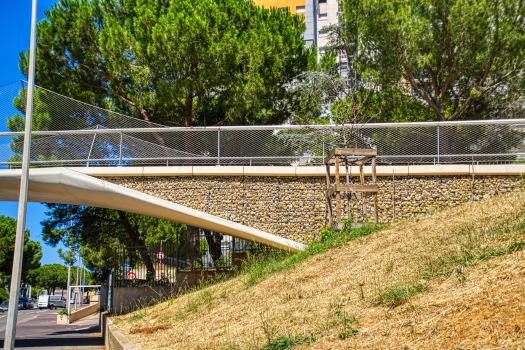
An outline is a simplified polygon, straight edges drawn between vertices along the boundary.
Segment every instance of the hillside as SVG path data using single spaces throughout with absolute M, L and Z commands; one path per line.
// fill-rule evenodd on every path
M 525 344 L 525 262 L 522 249 L 525 245 L 525 192 L 515 192 L 459 206 L 397 224 L 378 232 L 359 237 L 316 255 L 296 264 L 289 263 L 294 256 L 272 264 L 267 273 L 260 273 L 261 269 L 250 269 L 236 278 L 115 319 L 115 323 L 132 341 L 146 349 L 168 348 L 181 349 L 276 349 L 301 348 L 324 349 L 383 348 L 415 349 L 420 348 L 516 348 Z

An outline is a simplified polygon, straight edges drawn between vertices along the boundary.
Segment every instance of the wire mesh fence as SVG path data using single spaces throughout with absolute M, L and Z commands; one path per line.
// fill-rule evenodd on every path
M 172 128 L 131 117 L 77 101 L 38 87 L 35 92 L 34 119 L 31 153 L 31 166 L 103 166 L 174 165 L 262 165 L 305 166 L 322 164 L 325 155 L 334 147 L 374 148 L 378 150 L 378 164 L 389 165 L 410 164 L 490 163 L 494 164 L 523 162 L 525 155 L 525 119 L 430 123 L 404 123 L 349 125 L 344 126 L 328 125 L 294 125 Z M 0 166 L 7 168 L 17 167 L 21 165 L 26 87 L 25 81 L 0 86 L 0 120 L 5 120 L 5 124 L 0 126 Z

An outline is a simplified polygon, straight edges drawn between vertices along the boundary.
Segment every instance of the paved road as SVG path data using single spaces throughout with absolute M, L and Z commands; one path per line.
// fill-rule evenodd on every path
M 30 309 L 19 311 L 16 337 L 15 348 L 18 349 L 34 350 L 36 347 L 40 350 L 64 350 L 105 349 L 98 324 L 98 314 L 87 317 L 71 325 L 56 325 L 56 318 L 57 310 L 48 310 Z M 3 343 L 7 313 L 0 314 L 0 348 L 3 348 Z

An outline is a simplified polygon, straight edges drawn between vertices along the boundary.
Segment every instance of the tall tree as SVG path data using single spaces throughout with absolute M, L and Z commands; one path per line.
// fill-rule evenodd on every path
M 342 5 L 343 13 L 340 19 L 344 24 L 342 36 L 356 47 L 355 64 L 361 74 L 372 74 L 378 78 L 384 91 L 396 86 L 405 89 L 407 95 L 421 101 L 433 111 L 433 120 L 450 121 L 487 115 L 495 108 L 511 104 L 523 93 L 525 68 L 525 9 L 523 0 L 423 0 L 407 1 L 377 0 L 345 0 Z
M 59 264 L 47 264 L 40 267 L 29 272 L 28 277 L 28 281 L 34 286 L 48 290 L 47 291 L 48 295 L 54 294 L 56 288 L 67 289 L 67 273 L 68 269 L 66 266 Z
M 185 0 L 181 1 L 61 0 L 46 13 L 47 20 L 38 24 L 37 83 L 52 90 L 75 98 L 163 124 L 184 125 L 226 123 L 230 124 L 279 122 L 285 119 L 295 105 L 286 87 L 298 74 L 306 69 L 312 52 L 304 47 L 302 36 L 305 27 L 299 16 L 279 11 L 267 11 L 243 0 Z M 21 54 L 20 68 L 27 73 L 28 54 Z M 212 115 L 203 111 L 206 107 L 216 110 Z
M 17 221 L 13 218 L 4 216 L 0 216 L 0 277 L 4 286 L 8 286 L 10 282 L 10 278 L 12 271 L 14 248 L 16 236 L 16 229 Z M 39 267 L 42 254 L 41 246 L 39 242 L 30 240 L 30 231 L 26 229 L 24 239 L 24 247 L 22 267 L 22 282 L 26 281 L 29 271 L 33 270 Z

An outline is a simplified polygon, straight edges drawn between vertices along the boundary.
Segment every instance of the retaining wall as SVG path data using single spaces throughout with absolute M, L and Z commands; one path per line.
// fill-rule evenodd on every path
M 73 168 L 79 171 L 102 178 L 117 184 L 214 215 L 301 242 L 311 241 L 325 225 L 325 213 L 326 171 L 324 167 L 247 167 L 237 166 L 196 167 L 128 167 L 106 168 Z M 507 165 L 447 165 L 425 166 L 381 166 L 377 168 L 379 191 L 379 222 L 393 222 L 419 214 L 506 192 L 519 190 L 524 183 L 521 173 L 525 173 L 525 164 Z M 373 221 L 372 198 L 367 201 L 368 217 L 363 217 L 361 201 L 354 201 L 350 207 L 344 199 L 343 217 L 353 216 L 355 222 Z M 351 180 L 357 183 L 358 167 L 351 167 Z M 371 167 L 365 167 L 366 182 L 371 183 Z M 346 171 L 341 166 L 342 182 Z

